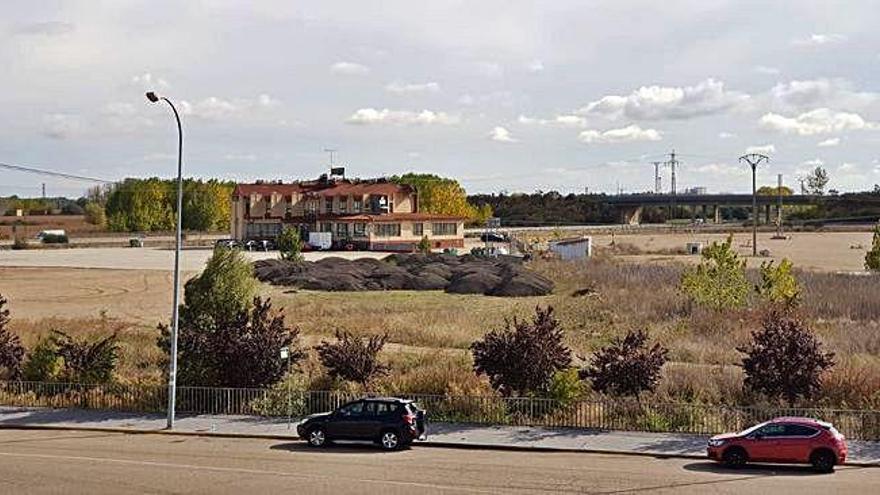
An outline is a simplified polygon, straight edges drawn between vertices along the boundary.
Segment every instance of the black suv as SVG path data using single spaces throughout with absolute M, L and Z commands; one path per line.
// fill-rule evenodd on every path
M 425 411 L 417 407 L 413 401 L 396 398 L 366 398 L 345 404 L 333 412 L 311 415 L 297 425 L 297 434 L 313 447 L 321 447 L 334 440 L 350 440 L 373 441 L 386 450 L 393 450 L 409 445 L 414 440 L 425 440 L 427 436 L 427 423 Z

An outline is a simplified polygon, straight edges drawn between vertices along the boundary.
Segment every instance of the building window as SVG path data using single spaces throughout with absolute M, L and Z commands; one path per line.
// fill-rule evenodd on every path
M 376 236 L 381 237 L 399 237 L 401 234 L 401 227 L 399 223 L 392 224 L 375 224 L 375 232 Z
M 361 198 L 356 198 L 353 200 L 353 204 L 352 211 L 356 213 L 360 213 L 362 211 L 363 207 L 363 202 Z
M 339 211 L 343 213 L 347 212 L 347 197 L 343 196 L 338 197 Z
M 337 238 L 347 238 L 348 236 L 348 224 L 346 223 L 337 223 L 336 226 L 336 234 Z
M 245 236 L 250 239 L 273 239 L 279 235 L 281 231 L 281 223 L 250 223 L 246 225 Z
M 328 213 L 332 213 L 333 211 L 333 197 L 327 197 L 325 200 L 325 212 Z
M 457 235 L 457 223 L 432 223 L 432 233 L 434 236 L 447 235 Z
M 318 202 L 315 200 L 308 200 L 305 204 L 305 208 L 308 214 L 309 213 L 317 213 L 318 209 Z
M 353 226 L 353 237 L 366 237 L 366 224 L 364 223 L 354 223 Z
M 412 226 L 412 231 L 413 235 L 418 236 L 422 236 L 424 231 L 424 224 L 419 222 L 417 223 L 413 223 Z
M 320 226 L 320 232 L 332 232 L 332 224 L 329 222 L 322 222 Z

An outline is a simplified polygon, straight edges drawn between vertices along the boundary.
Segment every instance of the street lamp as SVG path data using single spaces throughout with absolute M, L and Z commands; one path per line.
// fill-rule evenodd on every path
M 153 92 L 147 92 L 146 97 L 150 102 L 156 103 L 163 99 L 171 108 L 177 123 L 179 141 L 178 154 L 177 201 L 176 236 L 173 284 L 173 301 L 172 324 L 168 392 L 167 429 L 173 429 L 175 418 L 177 355 L 177 347 L 179 328 L 179 294 L 180 259 L 182 239 L 182 200 L 183 192 L 182 171 L 183 137 L 182 127 L 178 111 L 168 98 L 158 96 Z
M 756 192 L 756 166 L 762 161 L 770 162 L 768 156 L 756 153 L 750 153 L 739 157 L 740 163 L 744 161 L 751 166 L 752 174 L 752 217 L 753 256 L 757 256 L 757 226 L 758 218 Z

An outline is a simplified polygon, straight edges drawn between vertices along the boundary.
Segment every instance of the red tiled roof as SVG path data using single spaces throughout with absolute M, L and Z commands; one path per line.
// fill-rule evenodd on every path
M 342 181 L 333 183 L 323 184 L 315 182 L 279 184 L 275 183 L 237 184 L 233 192 L 234 197 L 248 196 L 252 194 L 268 195 L 274 193 L 285 195 L 296 193 L 307 193 L 324 196 L 364 195 L 373 194 L 391 195 L 395 193 L 410 193 L 415 191 L 409 186 L 387 182 L 356 182 Z

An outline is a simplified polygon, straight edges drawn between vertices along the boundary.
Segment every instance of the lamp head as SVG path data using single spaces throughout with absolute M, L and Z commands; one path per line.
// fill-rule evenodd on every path
M 159 101 L 159 97 L 153 92 L 151 91 L 146 93 L 146 96 L 149 101 L 155 103 Z

